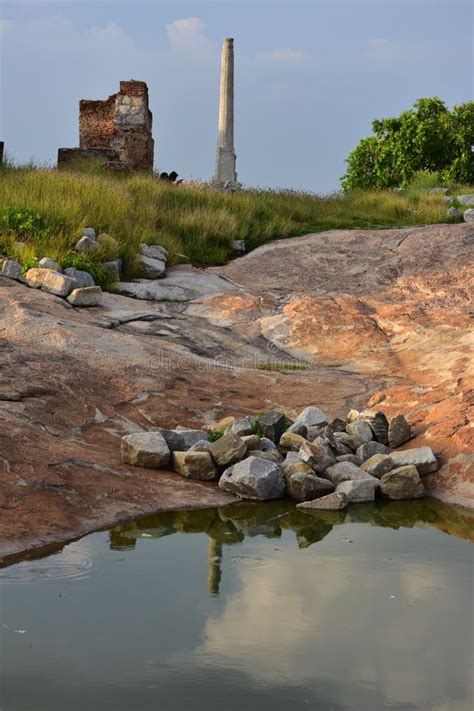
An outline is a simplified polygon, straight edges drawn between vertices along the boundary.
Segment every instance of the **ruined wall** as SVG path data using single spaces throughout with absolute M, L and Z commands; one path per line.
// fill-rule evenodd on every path
M 79 106 L 79 149 L 58 149 L 58 167 L 62 167 L 80 158 L 98 157 L 113 169 L 146 170 L 153 170 L 154 142 L 151 134 L 152 128 L 152 116 L 148 104 L 148 88 L 144 81 L 120 81 L 120 91 L 103 101 L 95 100 L 81 100 Z

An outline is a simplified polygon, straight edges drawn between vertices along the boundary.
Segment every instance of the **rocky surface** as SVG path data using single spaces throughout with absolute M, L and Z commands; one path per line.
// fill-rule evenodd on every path
M 260 410 L 284 409 L 293 417 L 312 401 L 333 417 L 344 417 L 349 408 L 379 407 L 388 415 L 406 414 L 415 436 L 402 449 L 430 446 L 440 460 L 440 470 L 423 476 L 423 484 L 438 498 L 473 506 L 472 430 L 467 425 L 472 386 L 470 330 L 467 311 L 473 225 L 462 224 L 399 230 L 365 231 L 335 231 L 278 242 L 262 247 L 223 268 L 204 271 L 185 266 L 169 269 L 167 277 L 147 284 L 179 291 L 181 299 L 146 301 L 105 293 L 98 308 L 78 311 L 61 298 L 0 276 L 0 432 L 0 551 L 2 555 L 69 538 L 138 514 L 168 508 L 200 507 L 228 502 L 234 498 L 209 482 L 191 481 L 170 472 L 132 468 L 120 462 L 120 437 L 155 427 L 173 428 L 179 423 L 196 428 L 230 414 L 245 416 Z

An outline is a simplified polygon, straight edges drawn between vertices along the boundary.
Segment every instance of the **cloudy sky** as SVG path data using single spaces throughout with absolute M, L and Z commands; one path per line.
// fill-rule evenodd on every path
M 183 178 L 210 178 L 214 171 L 220 48 L 223 37 L 234 36 L 236 55 L 236 148 L 239 179 L 250 185 L 303 188 L 320 192 L 336 190 L 348 151 L 369 131 L 372 118 L 397 114 L 422 96 L 439 96 L 450 105 L 473 98 L 472 44 L 473 3 L 469 0 L 232 0 L 162 2 L 158 0 L 70 0 L 61 2 L 2 0 L 0 12 L 1 69 L 0 98 L 0 135 L 10 156 L 19 161 L 55 162 L 57 148 L 77 145 L 77 107 L 80 98 L 105 98 L 117 90 L 120 79 L 142 79 L 148 83 L 154 120 L 155 158 L 159 170 L 177 170 Z

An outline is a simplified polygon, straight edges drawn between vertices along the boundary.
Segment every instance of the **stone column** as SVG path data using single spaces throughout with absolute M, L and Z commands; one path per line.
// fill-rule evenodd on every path
M 236 165 L 236 156 L 234 150 L 234 59 L 233 38 L 226 38 L 223 43 L 221 63 L 219 110 L 216 167 L 214 182 L 223 184 L 229 181 L 233 183 L 237 182 Z

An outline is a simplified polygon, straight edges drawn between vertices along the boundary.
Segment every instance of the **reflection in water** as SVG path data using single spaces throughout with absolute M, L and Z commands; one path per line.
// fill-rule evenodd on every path
M 474 639 L 469 623 L 472 610 L 472 546 L 459 538 L 473 538 L 474 513 L 430 501 L 354 505 L 345 512 L 300 513 L 291 502 L 279 501 L 266 504 L 241 503 L 219 509 L 166 513 L 136 520 L 69 545 L 48 558 L 16 564 L 0 573 L 1 621 L 0 630 L 2 711 L 131 711 L 203 709 L 207 711 L 302 711 L 309 708 L 321 711 L 470 711 L 473 707 L 469 679 Z
M 434 527 L 449 534 L 474 541 L 474 512 L 465 508 L 447 505 L 435 500 L 423 500 L 383 502 L 352 505 L 347 511 L 315 511 L 311 513 L 299 512 L 293 503 L 283 500 L 263 504 L 243 502 L 219 508 L 190 511 L 165 512 L 131 521 L 109 531 L 110 548 L 114 550 L 132 550 L 140 538 L 159 538 L 176 533 L 206 533 L 208 537 L 208 588 L 210 593 L 218 595 L 221 578 L 222 546 L 240 543 L 247 537 L 263 536 L 267 538 L 279 538 L 284 530 L 294 531 L 299 549 L 304 549 L 323 540 L 335 526 L 350 523 L 361 523 L 373 526 L 394 529 L 420 527 Z

